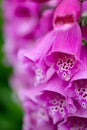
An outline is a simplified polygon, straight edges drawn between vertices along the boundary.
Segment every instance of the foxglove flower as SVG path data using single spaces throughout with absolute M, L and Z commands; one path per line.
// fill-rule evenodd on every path
M 23 104 L 25 112 L 24 125 L 23 123 L 24 130 L 31 130 L 29 129 L 36 130 L 50 130 L 48 129 L 53 130 L 57 130 L 57 125 L 53 125 L 53 124 L 48 114 L 47 110 L 43 107 L 42 107 L 31 100 L 27 98 Z
M 36 95 L 37 101 L 38 103 L 47 109 L 49 114 L 52 119 L 54 124 L 58 122 L 62 121 L 65 116 L 70 114 L 74 114 L 76 110 L 76 108 L 75 108 L 71 99 L 67 99 L 66 95 L 64 93 L 64 88 L 66 88 L 67 84 L 68 83 L 63 81 L 55 75 L 49 80 L 49 81 L 41 86 L 42 90 L 39 91 L 43 91 L 40 93 L 42 94 Z
M 32 3 L 12 3 L 12 6 L 9 12 L 8 11 L 8 7 L 7 10 L 4 11 L 4 14 L 8 12 L 8 14 L 6 14 L 7 18 L 6 20 L 8 20 L 8 26 L 11 26 L 13 29 L 14 33 L 16 33 L 16 35 L 21 36 L 22 36 L 26 35 L 30 33 L 35 29 L 38 22 L 39 8 L 37 4 L 30 2 Z M 15 19 L 15 20 L 12 19 L 16 18 Z
M 70 116 L 63 121 L 65 122 L 60 123 L 58 126 L 58 130 L 87 130 L 87 119 L 82 117 L 72 116 Z
M 75 99 L 75 103 L 77 107 L 77 113 L 75 114 L 80 115 L 86 117 L 87 117 L 87 72 L 86 74 L 87 68 L 87 48 L 83 46 L 82 45 L 81 54 L 81 60 L 83 65 L 81 70 L 73 77 L 71 84 L 67 90 L 68 93 L 69 91 L 69 93 L 68 97 L 72 97 L 73 99 L 74 101 Z M 76 103 L 77 101 L 77 105 Z
M 17 55 L 18 51 L 22 48 L 30 48 L 34 47 L 35 40 L 42 36 L 51 30 L 52 30 L 52 23 L 53 11 L 50 9 L 48 9 L 44 10 L 41 14 L 41 11 L 39 5 L 33 2 L 22 2 L 24 3 L 18 2 L 14 3 L 14 1 L 12 1 L 11 4 L 12 4 L 12 8 L 9 9 L 12 10 L 8 12 L 5 17 L 7 17 L 8 21 L 8 22 L 6 21 L 4 28 L 5 43 L 4 47 L 4 51 L 6 54 L 7 55 L 6 58 L 8 62 L 13 65 L 17 64 Z M 7 13 L 8 7 L 7 10 L 4 11 L 4 14 Z M 9 2 L 8 2 L 3 5 L 5 5 L 9 4 Z M 44 22 L 45 24 L 45 29 L 43 26 Z M 14 18 L 15 16 L 15 20 Z
M 21 3 L 21 0 L 20 1 L 16 0 L 4 0 L 3 3 L 3 9 L 6 20 L 13 20 L 15 16 L 16 20 L 18 18 L 22 18 L 20 19 L 25 18 L 30 18 L 31 16 L 35 16 L 36 14 L 36 17 L 39 12 L 39 5 L 38 4 L 33 2 L 23 1 Z M 8 8 L 8 7 L 10 3 L 10 8 Z
M 51 50 L 49 54 L 47 55 L 45 60 L 48 66 L 53 66 L 53 67 L 58 75 L 65 80 L 70 80 L 73 75 L 80 69 L 79 67 L 80 57 L 81 41 L 82 40 L 81 31 L 79 26 L 78 23 L 75 23 L 72 27 L 66 30 L 62 30 L 56 31 L 56 37 L 53 43 L 52 49 Z
M 54 31 L 50 32 L 45 36 L 40 39 L 36 42 L 36 45 L 33 49 L 29 50 L 30 49 L 25 50 L 21 50 L 19 53 L 19 56 L 20 62 L 21 60 L 25 67 L 25 64 L 28 64 L 32 62 L 34 65 L 35 67 L 36 65 L 35 72 L 36 76 L 34 77 L 36 77 L 35 86 L 40 83 L 45 81 L 46 79 L 46 74 L 49 69 L 50 71 L 49 70 L 49 74 L 51 70 L 46 64 L 45 65 L 44 58 L 48 52 L 51 47 L 55 37 L 55 32 Z M 49 38 L 52 37 L 52 39 Z M 31 68 L 33 67 L 32 65 Z
M 55 11 L 53 22 L 53 25 L 56 30 L 59 26 L 63 25 L 63 29 L 65 24 L 66 25 L 68 26 L 73 23 L 79 20 L 80 19 L 81 11 L 81 4 L 80 0 L 74 0 L 72 3 L 72 0 L 62 0 L 62 1 L 58 6 Z
M 30 2 L 27 0 L 4 0 L 3 4 L 3 8 L 4 16 L 6 20 L 4 28 L 5 43 L 4 50 L 7 56 L 7 59 L 13 67 L 14 71 L 10 81 L 12 88 L 16 93 L 21 103 L 24 110 L 23 130 L 71 130 L 71 129 L 75 130 L 79 129 L 83 130 L 87 130 L 87 73 L 86 75 L 87 67 L 87 48 L 84 46 L 82 46 L 82 40 L 87 40 L 86 33 L 87 29 L 85 25 L 82 21 L 86 15 L 87 10 L 86 8 L 87 2 L 85 1 L 83 2 L 79 0 L 62 0 L 30 0 Z
M 10 5 L 11 7 L 9 10 L 8 7 L 10 1 L 4 1 L 3 7 L 4 6 L 5 6 L 4 9 L 4 13 L 6 20 L 4 28 L 5 43 L 4 50 L 5 54 L 6 52 L 7 57 L 6 57 L 8 61 L 9 62 L 13 65 L 16 64 L 17 58 L 17 53 L 20 48 L 25 48 L 25 47 L 30 45 L 31 48 L 32 42 L 32 34 L 34 30 L 35 30 L 38 23 L 39 18 L 38 17 L 39 8 L 38 5 L 32 2 L 30 3 L 23 3 L 11 1 Z

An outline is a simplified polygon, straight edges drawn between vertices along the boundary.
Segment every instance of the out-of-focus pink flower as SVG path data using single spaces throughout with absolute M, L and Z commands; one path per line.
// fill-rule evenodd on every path
M 13 65 L 17 64 L 17 55 L 18 51 L 22 48 L 27 48 L 27 47 L 31 48 L 35 46 L 34 45 L 35 40 L 42 36 L 51 30 L 52 30 L 52 25 L 53 11 L 50 9 L 46 9 L 41 15 L 40 13 L 41 9 L 40 11 L 39 5 L 34 3 L 35 2 L 27 2 L 29 3 L 24 2 L 24 3 L 17 2 L 11 5 L 15 8 L 11 8 L 9 12 L 10 13 L 11 12 L 12 14 L 6 14 L 8 21 L 8 22 L 6 21 L 4 28 L 4 33 L 5 41 L 4 50 L 7 56 L 6 57 L 9 62 Z M 6 13 L 6 11 L 3 12 Z M 43 26 L 44 24 L 45 26 L 45 27 Z M 14 18 L 15 16 L 15 20 Z M 39 16 L 40 15 L 42 16 Z
M 56 37 L 54 41 L 53 40 L 53 45 L 51 50 L 49 54 L 46 56 L 46 60 L 45 60 L 48 66 L 53 66 L 58 75 L 65 80 L 67 80 L 67 81 L 71 79 L 71 78 L 79 69 L 80 54 L 82 38 L 81 33 L 80 27 L 79 27 L 78 23 L 75 23 L 72 27 L 66 30 L 62 30 L 56 31 Z M 52 40 L 52 37 L 51 38 Z
M 37 27 L 34 35 L 36 35 L 36 38 L 42 37 L 43 36 L 54 28 L 52 26 L 53 14 L 53 10 L 52 9 L 48 9 L 44 11 L 43 12 L 39 21 L 39 23 Z
M 9 4 L 10 1 L 4 1 L 4 5 L 3 3 L 4 9 L 5 20 L 4 31 L 5 42 L 4 51 L 5 51 L 7 60 L 13 65 L 16 64 L 17 58 L 17 53 L 19 49 L 24 48 L 27 46 L 31 47 L 32 45 L 32 41 L 33 43 L 32 39 L 35 40 L 33 34 L 33 33 L 37 26 L 39 18 L 39 6 L 36 4 L 32 2 L 26 2 L 28 3 L 24 2 L 25 3 L 11 1 L 10 6 L 10 8 L 8 8 Z
M 62 0 L 62 1 L 58 6 L 56 9 L 55 14 L 54 12 L 54 16 L 53 25 L 56 30 L 59 26 L 63 25 L 64 27 L 64 24 L 68 26 L 69 25 L 73 23 L 74 22 L 78 21 L 80 19 L 81 11 L 81 4 L 80 0 L 74 0 L 72 3 L 72 0 Z
M 3 9 L 5 9 L 7 10 L 4 10 L 5 20 L 6 18 L 6 23 L 13 28 L 14 33 L 19 36 L 23 36 L 28 34 L 30 33 L 35 29 L 38 22 L 39 12 L 39 8 L 38 4 L 32 3 L 34 2 L 20 3 L 16 2 L 16 3 L 13 2 L 10 9 L 6 8 L 8 6 L 6 5 L 7 6 Z M 9 6 L 9 3 L 8 4 Z
M 63 121 L 63 122 L 58 125 L 58 130 L 87 130 L 87 119 L 85 118 L 74 116 L 70 116 Z
M 39 16 L 38 12 L 39 14 L 39 9 L 40 9 L 38 4 L 33 2 L 26 1 L 22 2 L 13 0 L 15 1 L 13 1 L 5 0 L 7 1 L 4 0 L 3 4 L 3 8 L 5 19 L 6 20 L 10 21 L 8 20 L 15 20 L 13 22 L 16 20 L 20 19 L 20 20 L 24 19 L 28 19 L 34 16 L 35 16 L 35 19 L 38 14 Z M 10 4 L 10 8 L 9 6 Z
M 87 1 L 86 0 L 82 2 L 82 16 L 87 16 Z

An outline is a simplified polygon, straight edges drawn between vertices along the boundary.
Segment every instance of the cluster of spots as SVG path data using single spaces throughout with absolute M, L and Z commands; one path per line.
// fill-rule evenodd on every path
M 66 98 L 62 95 L 58 93 L 50 91 L 48 91 L 44 92 L 44 94 L 40 97 L 43 99 L 44 99 L 46 107 L 47 105 L 48 110 L 52 112 L 53 113 L 57 112 L 56 113 L 58 112 L 63 118 L 65 116 L 68 111 L 67 109 L 68 107 L 67 108 Z
M 45 78 L 45 76 L 42 69 L 38 68 L 35 70 L 35 86 L 37 86 L 39 84 L 44 82 Z
M 55 19 L 55 25 L 60 25 L 64 24 L 73 23 L 74 21 L 73 16 L 71 15 L 68 15 L 64 16 L 57 16 Z
M 77 70 L 77 63 L 74 56 L 72 55 L 61 53 L 59 53 L 58 56 L 58 60 L 55 66 L 54 66 L 58 75 L 60 75 L 63 79 L 67 81 L 70 80 L 73 75 Z
M 75 89 L 76 97 L 78 101 L 82 106 L 83 108 L 87 108 L 87 80 L 85 79 L 81 79 L 83 80 L 77 80 L 75 83 Z
M 69 117 L 65 125 L 70 129 L 68 130 L 87 130 L 87 119 L 86 118 L 76 117 Z

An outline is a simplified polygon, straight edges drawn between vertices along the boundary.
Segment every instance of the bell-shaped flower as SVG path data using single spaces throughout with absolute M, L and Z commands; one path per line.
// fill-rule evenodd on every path
M 23 18 L 29 18 L 27 19 L 31 18 L 31 15 L 35 16 L 36 15 L 37 16 L 39 12 L 39 5 L 37 3 L 31 2 L 25 0 L 25 1 L 11 0 L 5 0 L 7 1 L 4 0 L 3 3 L 3 9 L 4 15 L 6 20 L 11 20 L 15 19 L 13 20 L 17 19 L 18 18 L 22 19 Z M 9 7 L 10 4 L 10 9 Z M 14 18 L 14 17 L 16 18 L 14 19 Z
M 53 125 L 53 124 L 48 114 L 47 110 L 43 107 L 40 106 L 31 100 L 30 99 L 26 99 L 23 104 L 24 106 L 25 113 L 24 118 L 23 130 L 31 130 L 29 129 L 36 130 L 57 130 L 57 125 Z
M 66 88 L 67 84 L 67 82 L 63 81 L 59 78 L 58 78 L 56 74 L 47 82 L 48 83 L 42 84 L 41 89 L 42 87 L 41 93 L 38 95 L 36 95 L 37 100 L 38 104 L 39 104 L 47 109 L 48 112 L 53 121 L 54 124 L 63 120 L 63 117 L 64 119 L 67 115 L 74 114 L 76 112 L 76 108 L 75 108 L 71 99 L 69 98 L 68 100 L 65 94 L 64 93 L 64 88 Z
M 54 41 L 53 44 L 52 48 L 48 55 L 46 56 L 45 61 L 48 66 L 52 66 L 55 70 L 58 75 L 62 78 L 67 81 L 69 81 L 74 74 L 80 69 L 80 53 L 82 41 L 82 37 L 80 28 L 78 24 L 79 23 L 74 23 L 72 27 L 66 30 L 59 30 L 54 32 L 56 32 L 56 36 Z
M 77 21 L 80 19 L 81 11 L 81 4 L 80 0 L 73 0 L 73 3 L 72 0 L 62 0 L 62 2 L 60 2 L 60 3 L 57 7 L 55 11 L 54 16 L 53 25 L 55 29 L 58 29 L 59 26 L 63 26 L 64 29 L 64 25 L 67 25 L 68 26 Z
M 50 68 L 48 67 L 44 61 L 44 58 L 48 52 L 52 45 L 55 37 L 55 33 L 56 32 L 52 31 L 50 32 L 45 36 L 40 39 L 36 42 L 36 46 L 34 48 L 30 50 L 31 49 L 20 50 L 19 55 L 19 59 L 21 63 L 21 60 L 25 67 L 25 64 L 28 64 L 32 62 L 34 64 L 35 68 L 35 76 L 36 74 L 35 78 L 36 76 L 35 86 L 39 83 L 44 82 L 46 79 L 46 74 L 47 72 L 51 73 L 49 72 L 52 72 Z M 47 75 L 51 76 L 49 74 Z M 31 68 L 33 67 L 32 65 Z M 48 70 L 49 68 L 49 71 Z
M 61 122 L 58 126 L 58 130 L 87 130 L 87 118 L 85 118 L 74 116 L 70 116 L 68 117 L 63 121 L 65 122 Z
M 87 70 L 87 49 L 84 45 L 83 47 L 82 45 L 81 54 L 82 68 L 72 79 L 70 86 L 66 89 L 66 93 L 69 92 L 68 98 L 69 97 L 71 98 L 72 97 L 75 102 L 75 104 L 77 108 L 77 113 L 75 114 L 80 115 L 86 117 L 87 117 L 87 72 L 86 74 Z

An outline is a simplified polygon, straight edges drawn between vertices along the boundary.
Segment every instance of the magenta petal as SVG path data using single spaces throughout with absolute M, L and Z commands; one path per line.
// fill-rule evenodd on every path
M 72 0 L 64 0 L 66 1 L 63 0 L 58 6 L 56 9 L 55 13 L 54 14 L 54 18 L 53 22 L 54 28 L 57 28 L 62 25 L 67 24 L 71 24 L 78 20 L 79 20 L 81 13 L 81 2 L 78 0 L 74 0 L 72 4 Z
M 64 79 L 68 81 L 69 80 L 70 80 L 74 73 L 75 74 L 79 69 L 80 53 L 82 41 L 81 31 L 79 26 L 78 23 L 75 23 L 72 27 L 66 30 L 62 30 L 56 31 L 56 39 L 55 37 L 54 43 L 52 47 L 52 49 L 48 55 L 47 55 L 45 60 L 48 66 L 54 66 L 54 68 L 59 75 Z
M 31 60 L 35 62 L 36 61 L 43 58 L 45 56 L 46 56 L 47 53 L 52 45 L 55 38 L 55 36 L 56 32 L 52 31 L 50 32 L 42 38 L 40 39 L 36 42 L 36 46 L 32 49 L 28 51 L 28 49 L 25 51 L 21 51 L 20 54 L 20 58 L 22 54 Z
M 72 78 L 71 85 L 68 89 L 67 87 L 67 92 L 69 92 L 69 93 L 68 97 L 72 97 L 73 99 L 73 101 L 74 99 L 76 103 L 75 104 L 77 108 L 77 110 L 76 114 L 84 117 L 87 117 L 87 72 L 86 74 L 87 68 L 87 48 L 84 46 L 82 46 L 81 53 L 81 59 L 82 63 L 83 67 L 82 65 L 82 70 L 81 70 Z
M 49 117 L 46 109 L 40 106 L 31 100 L 27 99 L 26 100 L 23 105 L 24 105 L 25 113 L 24 123 L 23 126 L 23 130 L 31 130 L 29 129 L 36 130 L 56 130 L 56 125 L 53 125 L 53 124 Z
M 47 32 L 52 30 L 53 27 L 52 26 L 53 12 L 53 10 L 51 9 L 47 9 L 47 10 L 43 12 L 42 17 L 40 21 L 40 30 L 38 30 L 40 34 L 41 33 L 43 35 L 47 33 Z M 43 27 L 43 25 L 44 25 L 44 26 Z
M 49 114 L 52 119 L 54 124 L 63 120 L 63 118 L 67 116 L 68 115 L 75 113 L 76 110 L 73 105 L 72 100 L 71 103 L 67 101 L 67 100 L 64 96 L 59 93 L 51 91 L 46 91 L 48 90 L 44 91 L 43 92 L 39 97 L 38 95 L 39 102 L 40 100 L 40 105 L 44 106 L 48 111 Z
M 49 68 L 44 61 L 44 58 L 49 51 L 49 50 L 51 47 L 53 43 L 55 37 L 55 33 L 56 32 L 52 31 L 45 36 L 37 41 L 36 45 L 33 49 L 29 50 L 31 49 L 24 50 L 20 50 L 18 55 L 20 62 L 21 60 L 25 67 L 25 64 L 30 64 L 32 62 L 34 64 L 35 70 L 34 69 L 35 73 L 35 77 L 36 81 L 35 82 L 35 86 L 37 86 L 37 84 L 44 82 L 45 82 L 46 78 L 49 79 L 47 78 L 51 77 L 50 73 L 48 71 L 52 69 L 49 69 Z M 34 66 L 30 66 L 31 68 Z M 47 72 L 47 76 L 46 74 Z
M 40 94 L 36 96 L 37 98 L 37 102 L 48 110 L 48 112 L 54 123 L 54 124 L 62 120 L 63 120 L 63 119 L 66 115 L 75 113 L 76 109 L 73 104 L 72 100 L 71 99 L 67 99 L 67 98 L 64 92 L 64 88 L 66 88 L 67 84 L 66 82 L 61 80 L 62 79 L 58 79 L 58 78 L 55 74 L 49 81 L 41 86 L 41 88 L 44 88 L 41 90 L 41 94 Z
M 81 57 L 80 55 L 81 59 L 80 57 L 82 65 L 81 67 L 82 67 L 80 71 L 74 76 L 72 80 L 74 81 L 77 80 L 83 79 L 87 79 L 87 72 L 86 74 L 87 68 L 87 47 L 83 45 L 81 48 Z
M 63 121 L 65 122 L 60 123 L 58 126 L 58 130 L 87 130 L 87 118 L 85 118 L 74 116 L 70 116 L 68 117 Z

